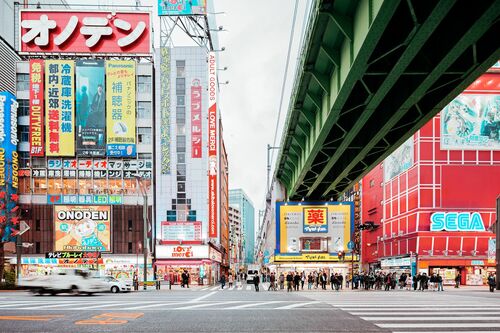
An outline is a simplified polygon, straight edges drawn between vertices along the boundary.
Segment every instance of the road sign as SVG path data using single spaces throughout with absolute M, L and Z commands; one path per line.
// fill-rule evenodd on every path
M 355 243 L 353 241 L 349 241 L 347 245 L 347 246 L 349 250 L 353 250 L 355 246 Z

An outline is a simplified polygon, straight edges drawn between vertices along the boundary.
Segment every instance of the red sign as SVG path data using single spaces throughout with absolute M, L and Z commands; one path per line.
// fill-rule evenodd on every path
M 32 53 L 85 53 L 128 54 L 147 54 L 151 53 L 150 30 L 150 14 L 145 12 L 112 12 L 108 11 L 94 12 L 73 12 L 51 11 L 22 10 L 20 17 L 20 38 L 21 52 Z
M 30 156 L 44 156 L 44 107 L 43 109 L 44 101 L 44 88 L 43 73 L 44 64 L 43 60 L 37 59 L 33 59 L 29 61 L 30 79 L 30 105 L 29 109 L 30 127 L 29 139 L 30 145 Z
M 218 223 L 217 214 L 218 210 L 217 199 L 218 194 L 217 187 L 217 124 L 217 108 L 216 104 L 217 96 L 216 61 L 215 53 L 210 51 L 208 65 L 209 73 L 209 91 L 208 130 L 208 145 L 209 173 L 208 177 L 209 182 L 208 186 L 209 194 L 208 192 L 209 206 L 208 214 L 209 226 L 209 237 L 216 238 L 218 234 Z
M 202 114 L 201 110 L 202 100 L 202 88 L 198 79 L 194 79 L 191 88 L 191 158 L 202 158 Z

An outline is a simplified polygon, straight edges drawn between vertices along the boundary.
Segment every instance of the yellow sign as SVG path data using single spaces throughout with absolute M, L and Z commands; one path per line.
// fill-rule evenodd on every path
M 328 230 L 328 208 L 324 207 L 316 207 L 314 208 L 304 208 L 304 233 L 326 233 Z
M 130 157 L 136 155 L 136 65 L 135 61 L 116 60 L 116 61 L 106 61 L 106 108 L 107 112 L 106 119 L 107 147 L 107 156 L 118 157 Z
M 46 156 L 75 156 L 74 117 L 74 62 L 63 60 L 47 60 L 45 63 L 45 99 L 46 111 Z
M 275 255 L 274 258 L 274 262 L 278 262 L 297 261 L 325 261 L 338 262 L 339 260 L 337 256 L 335 255 L 331 255 L 327 253 L 320 253 L 318 254 L 312 254 L 290 255 Z M 351 256 L 346 256 L 343 261 L 351 261 Z

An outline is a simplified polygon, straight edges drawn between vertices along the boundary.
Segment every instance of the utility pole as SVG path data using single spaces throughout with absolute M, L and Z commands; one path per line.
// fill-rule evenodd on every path
M 144 257 L 143 276 L 143 289 L 147 291 L 147 262 L 149 245 L 148 238 L 148 195 L 146 186 L 144 183 L 145 179 L 138 175 L 136 177 L 143 199 L 143 253 Z
M 266 196 L 270 189 L 270 178 L 271 166 L 270 155 L 270 151 L 273 149 L 278 149 L 281 147 L 273 147 L 269 144 L 267 144 L 267 179 Z

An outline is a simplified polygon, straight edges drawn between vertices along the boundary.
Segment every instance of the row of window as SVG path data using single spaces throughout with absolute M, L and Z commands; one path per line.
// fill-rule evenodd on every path
M 152 93 L 152 87 L 151 76 L 139 75 L 137 78 L 137 93 Z M 17 91 L 29 91 L 30 78 L 29 74 L 23 73 L 17 73 Z
M 188 219 L 185 213 L 186 204 L 189 199 L 186 198 L 186 157 L 185 159 L 186 151 L 186 132 L 185 128 L 186 122 L 185 93 L 186 95 L 185 60 L 178 60 L 176 63 L 177 72 L 176 85 L 176 124 L 177 128 L 176 145 L 176 150 L 178 158 L 177 163 L 177 203 L 173 199 L 172 206 L 173 210 L 177 211 L 177 219 L 181 221 Z

